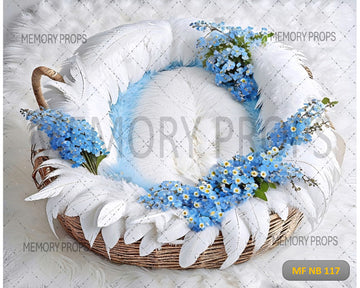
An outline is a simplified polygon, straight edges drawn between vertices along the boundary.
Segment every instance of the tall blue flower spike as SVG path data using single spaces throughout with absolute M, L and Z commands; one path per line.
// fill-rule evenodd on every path
M 21 112 L 25 117 L 28 120 L 37 126 L 39 130 L 45 132 L 49 138 L 52 149 L 58 150 L 62 159 L 73 161 L 73 167 L 85 166 L 92 173 L 97 174 L 97 169 L 100 162 L 105 158 L 108 153 L 103 147 L 104 143 L 100 139 L 97 133 L 86 120 L 76 119 L 57 110 L 46 109 L 33 111 L 22 109 Z
M 243 102 L 257 99 L 258 95 L 258 87 L 253 77 L 250 48 L 253 46 L 258 46 L 265 43 L 268 37 L 274 35 L 263 28 L 259 33 L 254 33 L 252 27 L 247 27 L 245 30 L 240 27 L 225 26 L 223 22 L 218 24 L 216 23 L 208 23 L 204 21 L 198 21 L 189 25 L 200 31 L 210 31 L 205 37 L 199 38 L 197 45 L 199 52 L 199 58 L 202 62 L 205 69 L 215 74 L 215 81 L 216 85 L 227 88 L 237 101 Z

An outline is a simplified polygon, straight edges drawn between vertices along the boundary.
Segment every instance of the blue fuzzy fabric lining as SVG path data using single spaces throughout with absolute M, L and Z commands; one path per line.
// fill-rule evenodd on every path
M 113 105 L 111 105 L 110 112 L 110 117 L 113 123 L 112 131 L 118 155 L 118 162 L 112 167 L 112 175 L 116 180 L 125 179 L 141 186 L 146 187 L 151 183 L 145 183 L 143 177 L 140 177 L 141 173 L 138 169 L 141 167 L 135 167 L 132 160 L 133 156 L 130 147 L 130 130 L 134 111 L 138 104 L 142 94 L 142 91 L 151 80 L 154 74 L 151 72 L 146 72 L 140 81 L 130 85 L 125 93 L 119 93 L 117 102 Z
M 133 158 L 131 151 L 131 141 L 129 133 L 131 126 L 134 111 L 141 99 L 144 89 L 154 76 L 161 72 L 175 69 L 180 67 L 184 67 L 183 63 L 177 61 L 173 62 L 164 69 L 156 72 L 152 71 L 148 71 L 143 75 L 142 79 L 135 83 L 129 85 L 127 91 L 124 93 L 119 93 L 117 102 L 110 107 L 110 117 L 113 123 L 112 131 L 118 153 L 119 154 L 117 163 L 111 167 L 111 176 L 117 180 L 124 179 L 145 188 L 149 188 L 155 184 L 144 179 L 141 175 L 141 167 L 134 167 Z M 255 132 L 255 124 L 259 114 L 255 108 L 256 102 L 254 99 L 253 101 L 242 103 L 246 109 L 253 124 Z M 188 67 L 202 67 L 201 63 L 197 60 L 185 66 Z

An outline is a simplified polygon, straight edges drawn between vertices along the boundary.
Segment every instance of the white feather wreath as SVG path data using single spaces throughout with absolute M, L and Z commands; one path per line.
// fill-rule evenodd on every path
M 319 222 L 325 211 L 340 172 L 342 141 L 332 128 L 326 128 L 323 132 L 331 142 L 332 150 L 323 158 L 313 157 L 313 153 L 326 148 L 319 133 L 310 146 L 298 148 L 297 155 L 289 155 L 287 161 L 292 161 L 320 184 L 315 187 L 302 186 L 301 192 L 294 192 L 290 185 L 271 190 L 268 194 L 268 202 L 253 198 L 226 213 L 220 227 L 210 227 L 200 232 L 194 232 L 188 226 L 180 211 L 172 210 L 162 212 L 147 209 L 136 200 L 147 192 L 140 186 L 124 180 L 112 180 L 113 167 L 120 157 L 127 157 L 117 153 L 115 146 L 111 146 L 110 154 L 105 160 L 100 175 L 92 175 L 83 167 L 73 168 L 52 150 L 41 132 L 34 129 L 32 141 L 35 150 L 44 150 L 35 157 L 45 156 L 49 158 L 38 169 L 49 167 L 56 168 L 42 182 L 52 178 L 53 182 L 25 200 L 31 201 L 48 198 L 46 210 L 51 228 L 54 232 L 53 220 L 60 214 L 79 217 L 85 237 L 91 245 L 101 230 L 108 254 L 121 237 L 128 244 L 141 240 L 140 255 L 145 256 L 167 243 L 182 243 L 179 261 L 181 267 L 190 267 L 221 232 L 228 257 L 221 268 L 229 267 L 237 260 L 245 248 L 251 235 L 255 242 L 255 250 L 260 249 L 268 236 L 271 210 L 285 220 L 291 207 L 297 207 L 313 225 Z M 65 83 L 53 82 L 45 94 L 51 107 L 87 120 L 100 119 L 98 129 L 106 145 L 113 142 L 112 120 L 109 114 L 110 105 L 118 101 L 119 92 L 124 94 L 130 84 L 141 80 L 147 71 L 161 71 L 173 62 L 181 61 L 185 67 L 196 59 L 196 40 L 204 34 L 189 27 L 189 19 L 169 21 L 149 21 L 118 27 L 92 37 L 76 51 L 75 55 L 64 66 L 60 73 L 64 75 Z M 158 117 L 170 115 L 179 123 L 184 115 L 187 120 L 193 146 L 182 142 L 187 135 L 186 127 L 179 128 L 175 141 L 180 155 L 175 157 L 170 147 L 165 146 L 163 158 L 153 151 L 145 158 L 130 159 L 140 175 L 148 182 L 155 183 L 170 179 L 192 184 L 204 175 L 220 159 L 226 159 L 250 149 L 254 138 L 239 147 L 237 134 L 223 145 L 217 146 L 217 140 L 233 130 L 243 129 L 244 136 L 252 133 L 251 124 L 244 127 L 223 127 L 219 136 L 214 133 L 216 116 L 235 117 L 249 117 L 241 104 L 234 103 L 229 92 L 213 83 L 211 74 L 199 68 L 184 67 L 157 74 L 142 92 L 141 104 L 136 107 L 133 117 L 143 116 L 153 120 L 155 134 L 160 131 Z M 324 92 L 315 80 L 309 78 L 304 68 L 304 57 L 297 52 L 279 43 L 269 43 L 253 50 L 254 77 L 261 92 L 258 104 L 260 108 L 259 126 L 265 134 L 271 130 L 274 117 L 285 120 L 304 103 L 312 99 L 324 98 Z M 134 149 L 141 149 L 146 143 L 144 127 L 140 125 L 135 132 Z M 154 139 L 154 151 L 159 151 L 159 141 Z

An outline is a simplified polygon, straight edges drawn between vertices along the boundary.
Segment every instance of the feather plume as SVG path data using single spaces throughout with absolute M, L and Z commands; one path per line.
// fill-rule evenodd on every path
M 56 237 L 57 239 L 58 237 L 56 233 L 54 225 L 54 221 L 53 221 L 55 217 L 53 217 L 54 210 L 55 211 L 56 211 L 56 207 L 58 203 L 57 200 L 58 200 L 57 197 L 53 197 L 48 200 L 46 206 L 46 213 L 48 221 L 48 222 L 53 233 Z M 56 213 L 56 217 L 57 216 L 57 212 L 54 213 Z
M 255 198 L 251 198 L 238 207 L 238 213 L 245 222 L 251 233 L 254 238 L 255 246 L 254 250 L 257 251 L 265 242 L 267 238 L 270 225 L 270 220 L 268 207 L 266 202 L 260 199 Z
M 88 212 L 101 203 L 101 202 L 106 200 L 108 196 L 108 191 L 101 186 L 95 186 L 88 189 L 84 192 L 79 195 L 70 203 L 65 212 L 65 215 L 72 217 L 77 216 L 81 216 L 82 214 L 86 214 Z M 87 216 L 86 215 L 83 217 L 85 218 Z
M 135 196 L 134 201 L 128 201 L 126 207 L 126 213 L 125 211 L 126 216 L 131 218 L 134 219 L 143 215 L 148 212 L 148 211 L 142 203 L 138 203 L 136 200 L 139 198 Z M 130 192 L 134 190 L 128 190 L 124 189 L 124 193 L 132 193 Z
M 158 231 L 157 236 L 158 236 L 157 241 L 161 243 L 169 243 L 174 241 L 182 237 L 190 231 L 190 229 L 187 223 L 184 219 L 178 218 L 168 223 L 166 228 L 162 231 Z
M 132 220 L 128 223 L 134 224 L 149 223 L 153 223 L 156 228 L 161 231 L 166 227 L 171 218 L 172 218 L 176 215 L 177 211 L 175 210 L 170 210 L 163 212 L 158 212 L 157 210 L 153 210 L 142 216 L 136 219 Z
M 72 185 L 65 186 L 61 194 L 52 198 L 48 199 L 46 206 L 46 211 L 49 223 L 52 231 L 53 231 L 56 237 L 56 233 L 54 228 L 53 219 L 56 219 L 59 214 L 64 214 L 65 210 L 67 207 L 76 196 L 83 192 L 83 190 L 75 189 L 74 190 Z
M 125 220 L 123 219 L 119 219 L 113 223 L 101 229 L 101 233 L 105 244 L 109 259 L 110 257 L 110 249 L 112 249 L 118 242 L 121 237 L 123 237 L 125 230 Z
M 223 236 L 223 240 L 226 252 L 228 256 L 222 265 L 220 269 L 224 269 L 232 265 L 238 259 L 245 248 L 249 240 L 250 236 L 250 232 L 247 226 L 240 216 L 237 209 L 232 209 L 225 214 L 221 226 L 221 231 Z
M 284 221 L 287 219 L 289 211 L 289 197 L 287 192 L 281 187 L 277 187 L 276 189 L 272 189 L 268 191 L 266 195 L 268 200 L 267 203 L 270 210 L 279 215 L 282 220 Z
M 151 142 L 152 152 L 145 157 L 135 157 L 131 160 L 135 167 L 141 167 L 140 177 L 147 180 L 151 183 L 159 183 L 169 179 L 180 181 L 185 184 L 195 184 L 202 176 L 207 174 L 210 168 L 217 163 L 218 158 L 227 159 L 240 152 L 248 151 L 252 144 L 247 141 L 239 141 L 238 130 L 247 135 L 252 133 L 251 123 L 244 123 L 238 119 L 245 119 L 248 115 L 244 107 L 233 99 L 228 91 L 215 85 L 212 80 L 214 76 L 198 67 L 182 67 L 177 69 L 162 72 L 154 76 L 142 91 L 141 98 L 133 113 L 133 117 L 144 117 L 149 120 L 155 135 L 168 134 L 177 129 L 172 138 L 175 146 L 169 141 L 162 141 L 161 137 L 153 137 L 149 133 L 149 126 L 145 123 L 138 123 L 134 129 L 132 144 L 134 151 L 143 151 L 144 141 Z M 175 128 L 170 121 L 163 121 L 160 119 L 167 119 L 170 114 Z M 159 156 L 159 152 L 163 152 L 164 157 Z M 228 136 L 227 141 L 221 141 Z
M 33 201 L 48 198 L 54 197 L 60 194 L 63 190 L 65 186 L 70 185 L 76 185 L 77 181 L 77 178 L 73 177 L 72 178 L 63 176 L 64 177 L 58 177 L 56 180 L 40 190 L 40 192 L 34 194 L 26 198 L 25 197 L 25 201 Z
M 190 266 L 195 263 L 200 254 L 204 252 L 210 245 L 212 245 L 219 233 L 219 228 L 213 226 L 209 226 L 205 230 L 198 232 L 190 231 L 185 235 L 184 242 L 181 248 L 179 258 L 179 264 L 182 268 L 186 268 Z
M 57 158 L 59 157 L 59 155 L 58 151 L 55 151 L 51 149 L 46 149 L 37 153 L 36 154 L 32 159 L 34 161 L 40 157 Z
M 151 223 L 150 223 L 128 224 L 128 221 L 126 221 L 126 230 L 124 236 L 124 240 L 125 244 L 131 244 L 139 240 L 150 231 L 155 228 L 153 224 Z
M 45 132 L 38 130 L 36 126 L 32 125 L 30 125 L 31 137 L 31 142 L 33 146 L 34 144 L 34 151 L 45 150 L 45 151 L 48 150 L 52 151 L 51 148 L 51 146 L 49 142 L 49 139 Z
M 295 182 L 295 185 L 300 186 L 302 190 L 296 191 L 290 186 L 292 185 L 287 185 L 287 186 L 283 188 L 287 191 L 288 191 L 289 199 L 289 204 L 294 207 L 299 209 L 305 215 L 312 226 L 312 228 L 314 224 L 317 219 L 316 209 L 315 208 L 314 203 L 308 192 L 309 190 L 306 184 L 298 182 Z
M 322 89 L 316 81 L 311 79 L 304 68 L 304 56 L 300 53 L 283 44 L 274 42 L 270 42 L 263 46 L 253 48 L 252 55 L 254 66 L 254 78 L 261 92 L 257 105 L 261 108 L 258 121 L 259 129 L 265 133 L 269 132 L 275 123 L 286 119 L 295 113 L 298 108 L 302 107 L 304 103 L 308 102 L 313 99 L 322 99 L 325 94 Z
M 112 200 L 114 201 L 110 201 L 103 206 L 99 214 L 97 221 L 97 225 L 100 227 L 104 227 L 108 226 L 112 224 L 123 216 L 126 209 L 126 203 L 122 200 Z
M 96 209 L 96 207 L 92 209 L 92 210 L 84 212 L 85 213 L 80 214 L 80 222 L 84 235 L 85 239 L 89 241 L 90 246 L 91 248 L 96 239 L 100 231 L 100 227 L 98 227 L 96 221 L 99 211 L 99 209 Z
M 53 158 L 45 161 L 38 167 L 36 171 L 42 168 L 50 167 L 55 168 L 72 168 L 70 162 L 66 161 L 62 159 L 57 158 Z M 85 168 L 81 167 L 78 167 L 77 170 L 78 171 Z
M 60 169 L 56 169 L 48 174 L 47 175 L 44 179 L 43 178 L 40 184 L 42 184 L 48 180 L 52 178 L 54 178 L 61 175 L 62 177 L 60 178 L 65 178 L 69 176 L 72 176 L 72 174 L 66 172 L 70 172 L 68 170 L 59 168 Z
M 157 249 L 161 248 L 162 244 L 161 243 L 157 241 L 157 233 L 155 229 L 151 230 L 145 235 L 141 241 L 139 248 L 139 254 L 140 256 L 144 256 L 148 255 L 154 251 L 156 249 Z
M 312 201 L 316 212 L 317 218 L 321 219 L 326 211 L 336 183 L 340 176 L 341 170 L 340 165 L 342 161 L 344 145 L 342 147 L 342 139 L 337 136 L 331 128 L 324 128 L 321 134 L 317 132 L 313 137 L 313 141 L 307 145 L 303 145 L 298 147 L 286 157 L 285 161 L 292 163 L 297 167 L 301 168 L 303 172 L 306 176 L 315 180 L 318 186 L 309 186 L 298 183 L 308 194 Z

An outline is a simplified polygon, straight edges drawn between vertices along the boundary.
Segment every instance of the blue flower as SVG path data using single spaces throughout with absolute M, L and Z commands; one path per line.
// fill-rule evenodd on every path
M 90 172 L 97 174 L 97 166 L 99 163 L 96 158 L 102 155 L 105 156 L 109 153 L 102 147 L 104 144 L 98 136 L 96 131 L 92 128 L 88 122 L 74 118 L 57 110 L 46 109 L 37 111 L 21 110 L 26 119 L 36 125 L 39 130 L 45 132 L 49 138 L 52 149 L 58 150 L 62 159 L 73 161 L 73 168 L 82 165 L 89 169 Z
M 233 61 L 229 60 L 223 65 L 223 66 L 221 71 L 225 71 L 224 72 L 232 70 L 235 66 L 235 63 Z
M 259 32 L 255 33 L 252 27 L 244 28 L 227 26 L 223 23 L 208 23 L 204 21 L 198 21 L 190 24 L 190 26 L 201 31 L 210 30 L 208 35 L 199 39 L 197 46 L 199 50 L 199 58 L 207 70 L 215 74 L 215 81 L 217 85 L 225 87 L 229 90 L 236 100 L 240 102 L 257 99 L 258 95 L 257 90 L 258 88 L 252 76 L 253 75 L 249 47 L 261 45 L 264 38 L 268 33 L 265 28 Z M 238 81 L 242 79 L 246 82 Z
M 236 45 L 234 45 L 231 50 L 231 55 L 237 57 L 241 55 L 245 52 L 245 49 L 241 47 L 239 47 Z

